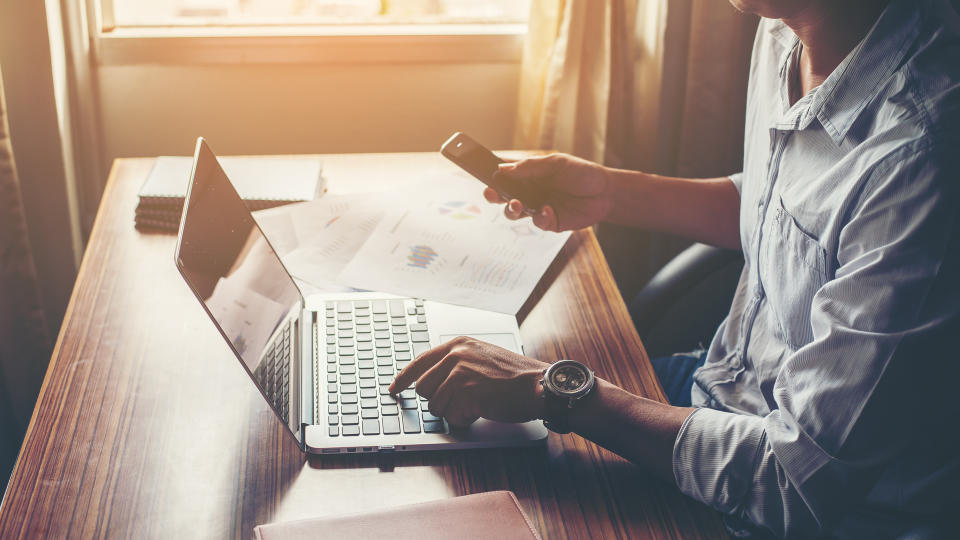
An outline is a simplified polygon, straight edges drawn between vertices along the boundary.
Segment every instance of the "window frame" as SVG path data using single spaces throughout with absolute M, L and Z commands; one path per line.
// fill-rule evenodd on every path
M 117 27 L 114 23 L 112 0 L 86 0 L 92 50 L 98 65 L 165 64 L 339 64 L 448 63 L 520 63 L 527 29 L 526 23 L 446 24 L 381 24 L 311 25 Z

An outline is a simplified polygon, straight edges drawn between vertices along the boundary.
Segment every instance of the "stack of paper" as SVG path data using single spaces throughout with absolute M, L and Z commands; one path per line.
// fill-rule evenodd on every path
M 489 204 L 482 198 L 482 186 L 474 180 L 453 173 L 431 178 L 397 192 L 330 196 L 312 202 L 256 212 L 257 219 L 289 270 L 307 292 L 353 289 L 373 290 L 513 314 L 520 309 L 570 234 L 545 232 L 533 226 L 530 220 L 510 221 L 502 215 L 502 206 Z

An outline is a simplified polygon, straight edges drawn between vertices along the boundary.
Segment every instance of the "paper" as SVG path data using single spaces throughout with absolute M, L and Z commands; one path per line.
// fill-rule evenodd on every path
M 305 294 L 320 292 L 339 292 L 355 289 L 348 288 L 337 282 L 338 276 L 366 240 L 384 214 L 385 201 L 380 194 L 360 194 L 356 195 L 328 195 L 318 200 L 255 212 L 255 218 L 287 268 Z
M 529 220 L 511 221 L 502 216 L 502 207 L 484 202 L 476 182 L 465 184 L 448 183 L 417 204 L 388 213 L 379 223 L 336 281 L 351 286 L 512 314 L 518 312 L 571 233 L 547 233 L 532 225 Z

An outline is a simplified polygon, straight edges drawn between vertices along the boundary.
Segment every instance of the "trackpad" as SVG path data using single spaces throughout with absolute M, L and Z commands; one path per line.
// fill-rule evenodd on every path
M 513 335 L 508 333 L 486 333 L 484 334 L 464 334 L 442 335 L 440 337 L 441 342 L 443 343 L 460 336 L 466 336 L 495 345 L 519 354 L 522 354 Z

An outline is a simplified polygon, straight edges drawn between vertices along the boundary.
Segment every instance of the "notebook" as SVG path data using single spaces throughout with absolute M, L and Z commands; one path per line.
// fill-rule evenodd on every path
M 295 202 L 309 201 L 319 197 L 325 189 L 321 160 L 315 157 L 264 156 L 260 157 L 231 157 L 219 158 L 221 164 L 239 193 L 252 211 Z M 194 159 L 188 157 L 162 156 L 157 158 L 154 166 L 139 192 L 139 201 L 134 219 L 137 227 L 159 228 L 177 231 Z
M 399 539 L 420 538 L 459 540 L 468 539 L 515 540 L 540 540 L 540 536 L 522 509 L 513 493 L 509 491 L 495 491 L 391 508 L 374 512 L 264 525 L 255 528 L 255 537 L 259 540 L 304 540 L 309 539 L 354 540 L 360 538 L 395 538 Z

